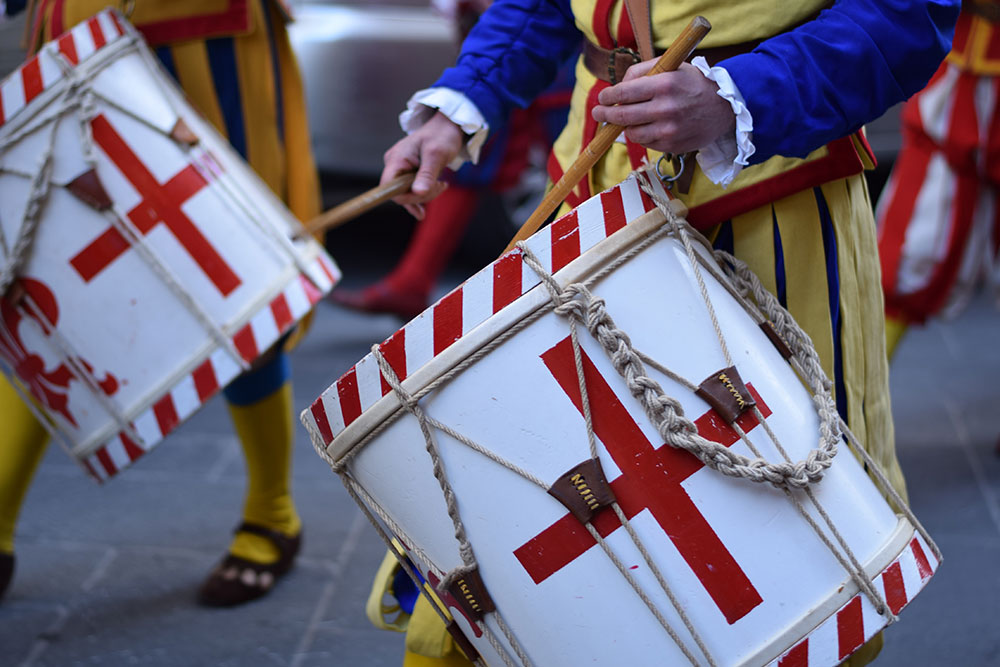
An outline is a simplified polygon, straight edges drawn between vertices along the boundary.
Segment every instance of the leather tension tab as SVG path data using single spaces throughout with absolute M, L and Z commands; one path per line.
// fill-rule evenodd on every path
M 769 320 L 766 320 L 759 325 L 761 329 L 784 359 L 788 360 L 793 354 L 791 349 L 787 342 L 774 327 L 773 323 Z
M 477 621 L 481 621 L 484 615 L 495 610 L 495 606 L 485 586 L 477 567 L 461 577 L 455 579 L 448 587 L 447 591 L 462 608 L 468 617 Z
M 743 382 L 735 366 L 731 366 L 715 373 L 700 384 L 695 393 L 707 402 L 721 416 L 729 423 L 735 422 L 742 413 L 754 406 L 755 402 Z
M 589 459 L 570 469 L 551 485 L 547 492 L 557 499 L 582 523 L 588 523 L 597 511 L 614 503 L 615 498 L 607 482 L 600 462 L 596 459 Z
M 188 146 L 193 146 L 199 142 L 199 138 L 182 119 L 178 119 L 170 133 L 170 137 L 177 143 Z
M 480 655 L 474 646 L 458 626 L 456 621 L 452 620 L 445 626 L 447 631 L 451 636 L 455 643 L 469 661 L 475 663 L 480 659 Z
M 68 183 L 65 188 L 78 199 L 96 210 L 101 211 L 111 208 L 112 201 L 103 186 L 97 174 L 95 169 L 91 168 Z

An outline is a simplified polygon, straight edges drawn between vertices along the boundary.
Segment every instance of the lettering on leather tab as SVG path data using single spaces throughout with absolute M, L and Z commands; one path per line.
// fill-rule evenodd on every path
M 564 474 L 548 489 L 548 493 L 558 500 L 582 523 L 588 523 L 597 511 L 612 504 L 615 498 L 607 482 L 600 462 L 596 459 L 589 459 L 572 468 Z
M 468 617 L 477 621 L 482 620 L 483 615 L 495 611 L 495 606 L 486 588 L 477 568 L 454 580 L 450 585 L 447 590 L 463 609 Z
M 733 423 L 741 414 L 755 405 L 755 401 L 744 384 L 734 365 L 717 372 L 701 383 L 695 393 L 704 400 L 721 416 L 729 423 Z
M 778 331 L 774 328 L 773 324 L 770 320 L 766 320 L 759 325 L 761 329 L 786 361 L 793 355 L 791 348 Z

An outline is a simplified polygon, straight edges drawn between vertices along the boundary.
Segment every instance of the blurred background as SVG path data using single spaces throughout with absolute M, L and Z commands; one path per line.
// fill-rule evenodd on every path
M 401 636 L 372 629 L 362 614 L 370 580 L 383 551 L 378 539 L 300 429 L 295 457 L 295 490 L 305 524 L 305 548 L 296 570 L 266 600 L 233 610 L 207 610 L 194 605 L 193 589 L 222 552 L 242 491 L 241 457 L 221 400 L 216 399 L 169 437 L 171 441 L 103 488 L 94 485 L 57 447 L 51 447 L 26 502 L 18 535 L 18 573 L 0 608 L 0 665 L 400 665 Z M 981 298 L 956 322 L 936 322 L 909 335 L 892 363 L 892 389 L 899 449 L 914 509 L 945 551 L 942 570 L 889 632 L 879 665 L 1000 665 L 1000 577 L 993 568 L 1000 558 L 1000 461 L 994 452 L 1000 428 L 993 390 L 984 391 L 1000 368 L 995 311 Z M 431 82 L 456 56 L 452 24 L 432 11 L 426 0 L 309 1 L 295 2 L 297 20 L 290 32 L 304 75 L 314 148 L 322 176 L 324 203 L 328 208 L 376 185 L 383 153 L 400 135 L 397 118 L 409 94 Z M 310 404 L 332 381 L 402 323 L 390 316 L 364 316 L 321 302 L 313 330 L 293 355 L 296 410 Z M 387 272 L 402 252 L 414 223 L 398 206 L 386 205 L 327 235 L 326 245 L 343 270 L 345 285 L 366 285 Z M 513 233 L 509 203 L 485 199 L 452 260 L 441 293 L 494 259 Z M 867 176 L 875 199 L 900 144 L 896 109 L 867 127 L 881 165 Z M 16 67 L 24 55 L 19 48 L 22 19 L 0 25 L 0 77 Z

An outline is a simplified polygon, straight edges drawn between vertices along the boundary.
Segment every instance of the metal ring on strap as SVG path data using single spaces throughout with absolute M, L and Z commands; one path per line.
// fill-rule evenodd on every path
M 685 158 L 684 154 L 675 156 L 671 153 L 665 153 L 656 161 L 655 169 L 657 176 L 664 185 L 666 189 L 670 190 L 674 182 L 678 180 L 683 175 L 685 167 Z M 661 164 L 665 159 L 669 162 L 673 161 L 675 157 L 679 163 L 679 167 L 673 176 L 664 175 L 661 169 Z

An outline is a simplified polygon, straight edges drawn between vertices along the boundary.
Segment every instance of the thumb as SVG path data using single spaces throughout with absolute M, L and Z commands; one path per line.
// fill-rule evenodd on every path
M 431 153 L 423 156 L 410 190 L 415 194 L 420 195 L 426 195 L 436 186 L 441 172 L 444 166 L 444 162 L 439 155 L 435 153 Z

